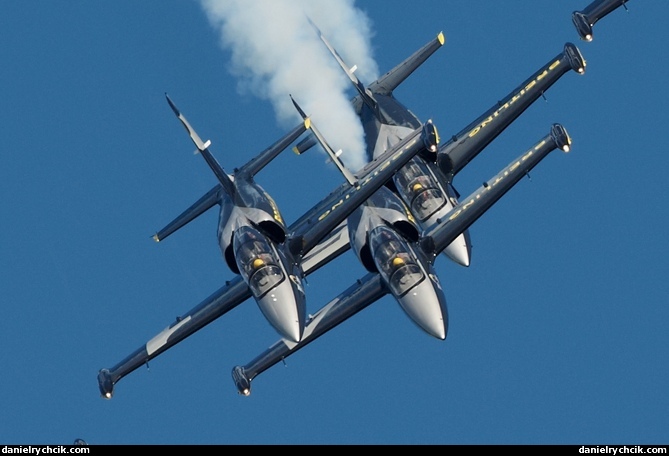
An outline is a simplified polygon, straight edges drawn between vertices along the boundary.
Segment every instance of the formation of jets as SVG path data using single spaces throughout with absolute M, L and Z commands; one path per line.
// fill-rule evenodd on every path
M 392 95 L 395 89 L 446 42 L 441 33 L 390 71 L 366 87 L 315 25 L 315 32 L 348 77 L 358 94 L 350 101 L 363 126 L 369 163 L 356 173 L 348 170 L 295 99 L 293 104 L 304 121 L 235 172 L 228 175 L 209 150 L 210 141 L 203 141 L 167 94 L 167 102 L 217 179 L 216 185 L 153 237 L 159 242 L 218 204 L 219 210 L 217 237 L 224 261 L 235 277 L 116 365 L 99 371 L 98 382 L 102 397 L 111 398 L 118 380 L 252 297 L 271 326 L 282 338 L 246 365 L 233 367 L 232 377 L 240 395 L 250 395 L 252 379 L 387 294 L 392 295 L 409 318 L 426 333 L 443 341 L 449 328 L 446 300 L 433 264 L 442 253 L 461 266 L 470 265 L 471 245 L 468 228 L 486 211 L 553 150 L 570 151 L 571 139 L 563 126 L 555 123 L 538 141 L 470 195 L 462 199 L 454 186 L 455 176 L 550 87 L 569 71 L 584 74 L 586 64 L 578 48 L 570 43 L 494 106 L 443 143 L 432 121 L 422 122 Z M 253 178 L 284 149 L 294 144 L 294 151 L 302 154 L 318 143 L 339 169 L 345 181 L 291 225 L 286 224 L 274 200 Z M 311 316 L 307 317 L 304 278 L 351 248 L 368 273 Z M 581 40 L 592 41 L 594 24 L 628 0 L 596 0 L 571 16 Z

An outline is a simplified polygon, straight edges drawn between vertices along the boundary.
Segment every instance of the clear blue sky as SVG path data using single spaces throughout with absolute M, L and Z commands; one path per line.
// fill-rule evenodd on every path
M 666 138 L 669 60 L 666 0 L 632 0 L 596 24 L 594 42 L 580 42 L 569 15 L 589 1 L 357 1 L 372 23 L 374 60 L 384 73 L 443 30 L 447 44 L 394 93 L 421 119 L 433 118 L 443 138 L 457 132 L 556 55 L 569 40 L 580 48 L 588 63 L 585 75 L 567 74 L 457 177 L 456 186 L 465 196 L 547 133 L 551 123 L 561 122 L 573 137 L 573 153 L 551 155 L 472 227 L 473 264 L 465 269 L 440 258 L 436 264 L 449 304 L 450 326 L 446 341 L 433 340 L 414 326 L 391 297 L 386 297 L 254 381 L 251 397 L 239 397 L 229 374 L 234 365 L 246 363 L 278 338 L 250 300 L 119 382 L 113 400 L 101 399 L 95 378 L 100 368 L 114 365 L 232 277 L 216 246 L 214 210 L 158 245 L 150 237 L 216 182 L 168 107 L 163 94 L 168 91 L 202 137 L 213 139 L 212 151 L 230 172 L 285 133 L 269 102 L 238 90 L 239 78 L 230 74 L 230 53 L 219 45 L 219 36 L 196 1 L 4 2 L 0 19 L 1 160 L 0 165 L 0 289 L 3 313 L 0 323 L 0 444 L 67 444 L 80 437 L 93 444 L 666 444 L 669 440 L 669 250 L 666 182 L 669 154 Z M 285 153 L 257 177 L 291 221 L 342 181 L 322 155 Z M 365 273 L 351 252 L 308 279 L 308 311 L 314 312 Z

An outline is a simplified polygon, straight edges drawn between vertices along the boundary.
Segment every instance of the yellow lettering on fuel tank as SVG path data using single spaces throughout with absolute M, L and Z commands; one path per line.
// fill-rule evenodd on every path
M 502 112 L 506 110 L 525 94 L 540 81 L 546 77 L 549 73 L 553 71 L 561 64 L 561 60 L 558 59 L 547 67 L 543 72 L 536 76 L 536 77 L 510 98 L 510 100 L 496 110 L 495 110 L 493 114 L 485 119 L 468 133 L 468 137 L 473 137 L 477 134 L 488 124 L 495 118 L 499 116 Z
M 456 211 L 448 218 L 448 221 L 452 221 L 458 217 L 469 208 L 477 201 L 481 198 L 483 193 L 489 191 L 515 171 L 524 162 L 534 155 L 534 150 L 538 150 L 547 142 L 543 140 L 533 148 L 535 149 L 529 151 L 522 156 L 515 162 L 510 165 L 502 172 L 496 176 L 492 182 L 486 182 L 480 190 L 465 203 L 460 205 Z

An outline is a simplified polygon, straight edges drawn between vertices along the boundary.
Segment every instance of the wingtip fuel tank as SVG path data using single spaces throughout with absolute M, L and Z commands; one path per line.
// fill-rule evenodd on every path
M 111 372 L 107 369 L 101 369 L 98 374 L 98 384 L 100 392 L 102 397 L 106 399 L 111 399 L 113 395 L 114 387 L 114 383 L 111 377 Z
M 582 10 L 580 11 L 574 11 L 572 14 L 572 21 L 580 37 L 583 41 L 590 42 L 593 40 L 593 27 L 597 21 L 616 9 L 621 6 L 624 6 L 628 0 L 595 0 Z
M 249 396 L 251 392 L 251 379 L 247 377 L 244 368 L 240 366 L 235 366 L 232 371 L 232 377 L 239 394 L 243 396 Z

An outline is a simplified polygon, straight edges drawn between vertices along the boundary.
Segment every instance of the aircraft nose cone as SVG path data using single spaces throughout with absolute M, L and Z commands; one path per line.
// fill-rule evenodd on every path
M 399 299 L 399 303 L 405 312 L 414 323 L 431 336 L 441 340 L 446 338 L 448 319 L 445 302 L 443 294 L 433 286 L 431 280 L 425 280 Z
M 303 329 L 303 324 L 301 324 L 296 306 L 281 304 L 278 299 L 274 305 L 266 306 L 262 309 L 265 316 L 269 322 L 281 336 L 293 342 L 297 343 L 301 340 Z
M 427 322 L 427 324 L 421 325 L 422 329 L 426 332 L 431 336 L 436 338 L 440 340 L 445 340 L 446 336 L 446 328 L 443 320 L 439 322 Z
M 301 295 L 296 295 L 289 283 L 285 282 L 271 291 L 256 301 L 265 317 L 268 321 L 282 337 L 296 343 L 300 341 L 302 336 L 305 322 L 306 308 L 304 300 Z
M 275 326 L 283 337 L 295 343 L 299 343 L 302 337 L 303 327 L 299 324 L 299 320 L 290 318 L 292 319 L 285 322 L 278 323 L 277 326 Z
M 444 250 L 444 254 L 450 259 L 460 265 L 466 267 L 470 266 L 471 256 L 471 246 L 469 238 L 468 231 L 461 234 Z

